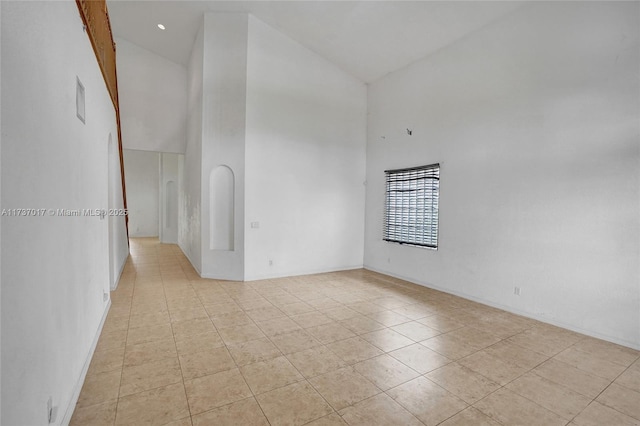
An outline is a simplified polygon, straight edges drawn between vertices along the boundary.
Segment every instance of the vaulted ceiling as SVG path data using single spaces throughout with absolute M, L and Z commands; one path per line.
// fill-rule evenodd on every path
M 525 2 L 513 1 L 171 1 L 151 0 L 145 1 L 107 0 L 114 35 L 132 42 L 173 61 L 186 65 L 204 12 L 248 12 L 332 62 L 345 71 L 364 82 L 370 83 L 415 61 L 431 54 L 463 37 L 472 36 L 474 32 L 523 6 Z M 167 28 L 161 31 L 156 24 L 162 24 Z

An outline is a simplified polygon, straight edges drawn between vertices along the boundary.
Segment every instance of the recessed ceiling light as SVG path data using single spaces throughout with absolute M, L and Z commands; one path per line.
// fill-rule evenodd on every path
M 165 26 L 162 24 L 158 24 L 157 27 L 162 30 L 165 30 Z

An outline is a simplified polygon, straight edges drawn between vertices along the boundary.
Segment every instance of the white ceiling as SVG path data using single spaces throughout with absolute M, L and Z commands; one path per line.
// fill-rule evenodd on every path
M 108 0 L 108 7 L 114 36 L 125 39 L 178 63 L 186 65 L 204 12 L 248 12 L 329 60 L 345 71 L 363 81 L 369 83 L 435 52 L 445 46 L 489 24 L 523 5 L 521 1 L 260 1 L 216 1 Z M 167 26 L 165 31 L 157 29 L 158 22 Z

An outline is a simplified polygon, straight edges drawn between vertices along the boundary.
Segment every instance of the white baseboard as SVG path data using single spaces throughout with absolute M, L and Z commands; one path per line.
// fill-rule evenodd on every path
M 368 270 L 400 279 L 432 289 L 436 290 L 489 306 L 493 307 L 518 315 L 562 328 L 592 337 L 631 348 L 636 350 L 640 350 L 640 344 L 624 340 L 611 336 L 574 326 L 552 318 L 546 317 L 497 303 L 481 298 L 448 289 L 412 278 L 373 267 L 365 264 L 364 268 Z
M 245 277 L 245 282 L 251 281 L 255 281 L 259 280 L 280 278 L 287 277 L 308 275 L 326 273 L 349 270 L 362 269 L 364 265 L 352 265 L 350 266 L 345 266 L 328 268 L 316 269 L 303 270 L 291 271 L 286 271 L 282 273 L 264 274 Z
M 79 377 L 73 391 L 72 396 L 66 409 L 65 414 L 60 425 L 68 426 L 72 417 L 84 383 L 87 373 L 104 325 L 111 305 L 111 300 L 109 300 L 106 306 L 100 323 L 90 349 L 88 353 Z
M 123 260 L 120 266 L 119 271 L 113 285 L 110 289 L 111 291 L 115 291 L 117 289 L 119 282 L 120 279 L 124 270 L 129 255 L 127 255 Z
M 193 260 L 181 245 L 178 242 L 178 246 L 182 252 L 189 261 L 191 265 L 198 274 L 198 275 L 202 277 L 202 274 L 198 267 L 194 264 Z

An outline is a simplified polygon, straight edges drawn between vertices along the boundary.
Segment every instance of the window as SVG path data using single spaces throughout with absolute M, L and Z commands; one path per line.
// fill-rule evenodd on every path
M 386 189 L 383 238 L 386 241 L 432 248 L 437 248 L 438 242 L 439 164 L 430 165 L 412 168 L 385 171 L 386 179 Z

